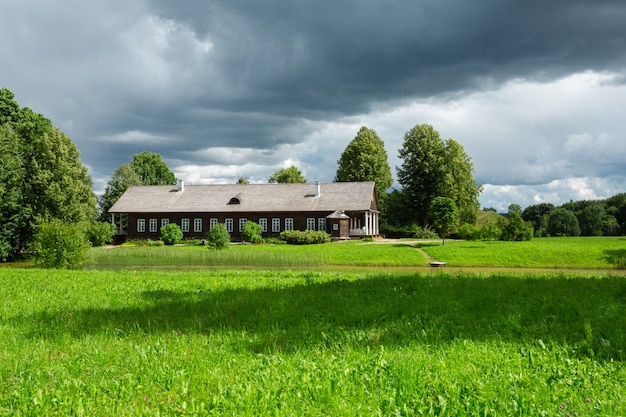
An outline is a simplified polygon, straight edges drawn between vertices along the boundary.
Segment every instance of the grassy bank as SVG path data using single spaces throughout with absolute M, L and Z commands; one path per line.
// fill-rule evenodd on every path
M 626 269 L 626 237 L 585 237 L 583 238 L 539 238 L 521 242 L 510 242 L 496 241 L 491 243 L 480 241 L 460 241 L 448 240 L 443 247 L 440 242 L 421 243 L 417 245 L 436 259 L 447 262 L 451 266 L 495 266 L 518 267 L 565 268 L 600 269 Z
M 446 274 L 385 274 L 254 271 L 61 271 L 0 269 L 0 415 L 239 415 L 505 415 L 625 415 L 626 280 L 608 275 Z

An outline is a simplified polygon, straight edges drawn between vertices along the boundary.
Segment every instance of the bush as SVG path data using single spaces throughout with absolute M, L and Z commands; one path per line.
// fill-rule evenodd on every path
M 478 230 L 475 226 L 468 223 L 464 223 L 458 230 L 457 234 L 460 239 L 469 240 L 473 240 L 477 239 L 479 235 L 479 231 Z
M 183 233 L 181 229 L 177 224 L 173 223 L 169 223 L 161 228 L 160 234 L 160 238 L 164 243 L 166 245 L 173 245 L 178 243 L 182 241 L 183 237 Z
M 252 221 L 247 221 L 244 226 L 242 232 L 242 240 L 248 242 L 257 243 L 262 241 L 262 227 L 258 224 Z
M 230 242 L 230 235 L 226 228 L 224 224 L 220 223 L 213 226 L 212 230 L 207 233 L 207 241 L 210 247 L 217 249 L 227 249 Z
M 90 224 L 87 230 L 87 237 L 90 242 L 92 246 L 96 247 L 103 246 L 109 244 L 113 241 L 113 237 L 117 230 L 116 226 L 110 223 L 106 222 L 95 222 Z
M 439 237 L 437 233 L 427 227 L 422 227 L 415 224 L 410 226 L 411 233 L 408 237 L 420 239 L 438 239 Z
M 280 239 L 285 241 L 289 244 L 318 244 L 330 242 L 330 235 L 323 231 L 318 231 L 308 230 L 304 231 L 294 230 L 286 230 L 280 233 Z
M 88 261 L 89 254 L 89 250 L 91 246 L 84 232 L 84 228 L 77 225 L 66 224 L 59 220 L 55 219 L 51 221 L 39 224 L 31 246 L 35 261 L 42 266 L 49 268 L 78 268 Z

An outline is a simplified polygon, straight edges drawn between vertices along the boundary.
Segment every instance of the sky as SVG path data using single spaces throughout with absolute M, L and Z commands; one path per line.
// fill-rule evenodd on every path
M 114 170 L 141 151 L 159 152 L 177 177 L 187 184 L 235 183 L 241 176 L 254 183 L 266 182 L 275 171 L 295 164 L 309 181 L 333 182 L 341 154 L 363 125 L 375 130 L 384 143 L 395 180 L 404 134 L 417 124 L 430 123 L 444 139 L 452 138 L 462 145 L 473 162 L 476 182 L 483 185 L 480 204 L 505 212 L 509 204 L 529 205 L 606 198 L 626 191 L 626 4 L 623 0 L 317 0 L 188 0 L 175 2 L 168 0 L 0 0 L 0 84 L 13 92 L 18 103 L 46 116 L 72 139 L 92 177 L 96 193 L 102 193 Z

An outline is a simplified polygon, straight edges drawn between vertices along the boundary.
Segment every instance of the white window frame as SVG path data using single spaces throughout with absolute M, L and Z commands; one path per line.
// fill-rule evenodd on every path
M 165 218 L 161 219 L 161 228 L 162 228 L 167 225 L 169 224 L 169 220 L 168 218 Z
M 157 230 L 158 222 L 156 218 L 153 218 L 149 219 L 149 232 L 153 233 L 157 232 Z
M 240 218 L 239 221 L 239 232 L 243 232 L 244 227 L 247 221 L 247 218 Z
M 294 222 L 293 218 L 285 218 L 284 223 L 285 221 L 285 226 L 284 230 L 293 230 L 294 228 Z
M 316 223 L 316 219 L 314 218 L 307 218 L 307 222 L 306 227 L 307 230 L 317 230 L 315 229 Z
M 227 231 L 230 233 L 234 232 L 233 231 L 234 222 L 233 218 L 226 218 L 224 223 Z
M 322 217 L 320 218 L 318 218 L 318 230 L 321 231 L 326 231 L 326 218 Z
M 209 230 L 213 230 L 214 227 L 218 224 L 219 224 L 219 220 L 216 218 L 210 218 L 209 223 Z
M 145 233 L 146 229 L 146 224 L 145 219 L 141 218 L 143 219 L 137 219 L 137 232 L 140 233 Z
M 201 233 L 202 231 L 202 218 L 194 218 L 194 232 L 197 233 Z
M 280 229 L 281 219 L 279 218 L 272 218 L 272 232 L 278 232 L 282 231 Z
M 261 232 L 264 233 L 268 231 L 268 225 L 267 218 L 259 218 L 259 223 L 258 223 L 261 227 Z
M 189 218 L 185 218 L 181 219 L 181 230 L 184 234 L 185 233 L 190 231 L 190 222 Z

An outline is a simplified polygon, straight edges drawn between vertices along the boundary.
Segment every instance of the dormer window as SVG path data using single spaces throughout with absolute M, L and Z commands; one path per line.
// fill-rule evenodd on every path
M 242 197 L 242 193 L 240 193 L 235 196 L 231 198 L 228 204 L 231 205 L 237 205 L 241 204 Z

